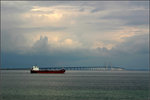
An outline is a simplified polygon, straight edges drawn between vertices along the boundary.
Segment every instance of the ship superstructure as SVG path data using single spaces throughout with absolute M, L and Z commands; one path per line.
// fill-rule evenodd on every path
M 48 69 L 41 69 L 37 66 L 33 66 L 31 70 L 29 71 L 32 73 L 65 73 L 65 69 L 54 69 L 56 70 Z

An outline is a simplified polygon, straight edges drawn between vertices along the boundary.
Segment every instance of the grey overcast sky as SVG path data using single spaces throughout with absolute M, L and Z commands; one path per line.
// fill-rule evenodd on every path
M 1 1 L 1 57 L 2 67 L 30 67 L 35 64 L 36 64 L 42 67 L 49 66 L 93 66 L 102 65 L 110 63 L 114 66 L 120 66 L 126 68 L 149 68 L 149 6 L 149 1 L 75 1 L 43 1 Z

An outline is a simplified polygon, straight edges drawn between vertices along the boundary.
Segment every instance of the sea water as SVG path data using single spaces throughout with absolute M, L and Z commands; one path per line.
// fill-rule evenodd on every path
M 29 70 L 1 70 L 0 89 L 0 100 L 149 100 L 149 72 L 147 71 L 68 71 L 67 70 L 65 74 L 31 74 Z

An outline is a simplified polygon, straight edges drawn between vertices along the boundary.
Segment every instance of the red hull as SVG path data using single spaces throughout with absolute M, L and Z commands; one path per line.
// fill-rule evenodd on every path
M 61 70 L 42 70 L 34 71 L 36 70 L 31 70 L 31 73 L 57 73 L 55 74 L 60 73 L 65 73 L 65 70 L 63 69 Z

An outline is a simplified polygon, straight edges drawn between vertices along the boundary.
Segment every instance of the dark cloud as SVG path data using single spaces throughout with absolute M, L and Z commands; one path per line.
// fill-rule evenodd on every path
M 24 34 L 16 33 L 8 33 L 6 32 L 8 31 L 4 32 L 2 30 L 3 34 L 1 34 L 2 39 L 1 40 L 1 50 L 7 52 L 15 52 L 13 53 L 17 52 L 17 53 L 23 50 L 24 52 L 24 48 L 28 47 L 27 46 L 29 41 L 22 35 Z
M 90 12 L 94 13 L 99 11 L 99 9 L 94 9 Z
M 24 2 L 24 1 L 21 2 L 17 1 L 19 2 L 16 1 L 12 2 L 8 1 L 4 2 L 6 1 L 2 1 L 1 9 L 2 13 L 6 13 L 5 14 L 9 12 L 9 14 L 10 12 L 12 16 L 12 14 L 16 14 L 23 13 L 28 11 L 33 7 L 31 5 Z M 19 6 L 16 6 L 17 5 Z M 20 8 L 20 6 L 21 6 L 21 7 Z
M 133 67 L 138 68 L 148 68 L 149 57 L 149 50 L 148 45 L 149 42 L 148 35 L 136 35 L 132 37 L 124 38 L 124 42 L 117 45 L 117 46 L 110 50 L 104 47 L 105 48 L 90 49 L 90 46 L 92 46 L 94 40 L 99 40 L 99 38 L 99 37 L 103 37 L 104 34 L 109 34 L 106 32 L 111 32 L 116 30 L 120 30 L 120 27 L 126 26 L 130 27 L 131 26 L 135 26 L 148 25 L 149 19 L 148 7 L 147 2 L 123 2 L 119 1 L 115 2 L 102 2 L 96 1 L 92 2 L 88 1 L 85 2 L 81 1 L 75 3 L 71 1 L 66 1 L 68 2 L 62 1 L 51 1 L 45 2 L 41 1 L 19 2 L 13 2 L 7 1 L 9 2 L 3 2 L 1 9 L 2 13 L 2 17 L 1 21 L 2 25 L 1 29 L 2 35 L 2 51 L 1 55 L 2 59 L 2 67 L 30 67 L 35 64 L 37 64 L 42 67 L 49 66 L 85 66 L 100 65 L 104 65 L 104 62 L 111 62 L 115 66 L 121 66 L 127 68 Z M 38 32 L 49 31 L 53 32 L 57 31 L 68 32 L 67 29 L 71 26 L 65 27 L 68 25 L 63 25 L 59 27 L 49 26 L 43 26 L 39 27 L 33 26 L 32 27 L 28 26 L 30 21 L 28 21 L 21 19 L 21 14 L 30 11 L 33 6 L 47 7 L 54 6 L 58 5 L 63 6 L 68 5 L 66 6 L 71 6 L 78 7 L 77 11 L 78 9 L 79 13 L 88 11 L 91 15 L 83 15 L 74 21 L 79 24 L 70 30 L 78 34 L 69 34 L 74 36 L 74 39 L 78 39 L 85 47 L 85 44 L 87 48 L 78 48 L 72 49 L 60 47 L 58 48 L 53 48 L 51 44 L 48 41 L 48 37 L 42 37 L 33 44 L 32 47 L 28 47 L 28 44 L 33 41 L 24 36 L 25 33 L 32 34 Z M 117 44 L 113 41 L 105 38 L 100 38 L 100 41 L 102 41 L 107 44 L 112 43 Z M 85 24 L 85 28 L 81 27 Z M 94 34 L 95 31 L 99 34 Z M 120 24 L 115 24 L 117 22 Z M 105 14 L 104 12 L 108 12 Z M 102 11 L 103 13 L 99 12 Z
M 35 42 L 32 48 L 33 53 L 40 53 L 47 54 L 49 50 L 50 46 L 48 43 L 48 38 L 46 37 L 42 37 L 41 35 L 40 40 L 37 40 L 36 43 Z
M 29 53 L 27 54 L 9 53 L 6 53 L 2 52 L 2 66 L 5 67 L 30 67 L 35 64 L 39 65 L 40 67 L 57 66 L 82 66 L 93 65 L 90 63 L 95 62 L 97 62 L 91 59 L 94 57 L 90 58 L 89 56 L 83 55 L 86 54 L 82 51 L 72 51 L 68 52 L 56 51 L 53 53 L 46 53 L 49 51 L 42 52 L 40 51 L 35 54 L 31 53 L 30 55 Z M 41 47 L 40 49 L 42 49 Z
M 137 25 L 148 25 L 149 23 L 148 24 L 149 20 L 149 14 L 148 10 L 139 10 L 131 11 L 133 10 L 129 11 L 125 9 L 125 11 L 118 11 L 111 13 L 108 15 L 100 18 L 100 19 L 104 19 L 107 20 L 105 19 L 110 20 L 120 20 L 127 25 L 130 25 L 128 26 L 132 25 L 136 26 Z
M 64 50 L 64 51 L 56 49 L 54 51 L 46 47 L 50 47 L 50 45 L 48 43 L 47 37 L 41 37 L 34 45 L 32 51 L 33 49 L 36 53 L 31 52 L 31 53 L 24 54 L 12 53 L 2 53 L 2 65 L 5 67 L 11 67 L 13 66 L 18 67 L 22 66 L 23 67 L 30 67 L 35 64 L 37 64 L 42 67 L 55 66 L 89 66 L 104 65 L 104 63 L 112 63 L 113 66 L 120 66 L 126 68 L 148 68 L 149 58 L 149 53 L 147 35 L 138 35 L 140 36 L 136 36 L 128 38 L 127 38 L 125 42 L 119 45 L 111 50 L 109 50 L 105 48 L 99 48 L 95 50 L 80 49 L 74 50 Z
M 126 41 L 118 45 L 114 48 L 113 49 L 112 51 L 117 52 L 123 53 L 128 54 L 126 53 L 131 54 L 141 54 L 139 55 L 147 54 L 148 56 L 149 50 L 149 46 L 148 48 L 149 44 L 149 39 L 147 38 L 149 38 L 148 34 L 143 34 L 145 35 L 138 35 L 131 37 L 126 38 L 125 40 Z
M 124 42 L 119 44 L 114 48 L 113 48 L 110 50 L 109 50 L 105 48 L 97 48 L 97 50 L 98 50 L 100 54 L 107 54 L 103 57 L 105 58 L 106 57 L 107 58 L 106 61 L 110 61 L 111 63 L 116 65 L 125 67 L 126 68 L 148 68 L 149 66 L 149 41 L 148 37 L 149 38 L 148 34 L 144 35 L 138 35 L 131 37 L 126 38 Z
M 17 26 L 19 27 L 9 27 L 8 29 L 6 28 L 2 30 L 2 34 L 3 33 L 7 34 L 5 33 L 13 34 L 17 33 L 20 34 L 18 33 L 23 34 L 29 34 L 33 32 L 37 33 L 36 32 L 38 33 L 41 32 L 42 34 L 43 30 L 45 32 L 52 32 L 59 31 L 63 31 L 67 29 L 67 27 L 55 27 L 51 26 L 43 27 L 21 27 Z
M 132 1 L 128 2 L 128 5 L 133 7 L 142 8 L 140 7 L 147 9 L 149 9 L 149 1 L 148 0 L 146 1 Z
M 48 32 L 53 31 L 54 32 L 55 31 L 59 31 L 67 29 L 67 27 L 61 27 L 47 26 L 46 27 L 42 26 L 44 27 L 31 27 L 19 28 L 21 31 L 25 31 L 25 29 L 27 33 L 28 31 L 30 32 L 37 31 L 39 32 L 42 31 L 40 32 L 45 31 L 50 31 Z
M 50 53 L 46 53 L 49 51 L 42 52 L 40 51 L 34 54 L 30 53 L 26 54 L 10 53 L 2 53 L 2 66 L 5 67 L 31 67 L 31 66 L 36 64 L 40 66 L 40 67 L 59 66 L 94 66 L 103 65 L 109 62 L 110 64 L 111 62 L 113 66 L 120 66 L 126 68 L 148 68 L 148 62 L 149 62 L 148 58 L 148 54 L 144 55 L 143 54 L 135 53 L 134 54 L 130 53 L 122 54 L 124 53 L 120 51 L 120 52 L 115 51 L 115 55 L 114 53 L 113 55 L 114 51 L 113 52 L 106 49 L 101 49 L 99 53 L 99 54 L 95 54 L 96 51 L 92 50 L 94 51 L 81 50 L 71 51 L 66 52 L 60 51 L 57 50 L 57 51 Z M 107 53 L 106 52 L 110 54 L 106 56 L 106 55 L 101 56 L 99 55 L 103 53 Z M 41 47 L 40 49 L 42 49 Z

